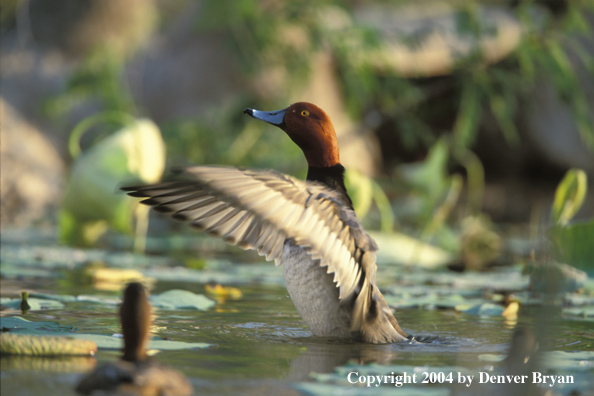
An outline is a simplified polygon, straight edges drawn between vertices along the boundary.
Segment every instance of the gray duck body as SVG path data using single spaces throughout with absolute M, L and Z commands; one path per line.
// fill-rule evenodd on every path
M 292 240 L 287 240 L 284 245 L 281 261 L 286 286 L 294 306 L 314 335 L 328 337 L 347 338 L 351 336 L 350 324 L 351 312 L 352 307 L 339 300 L 339 291 L 333 279 L 335 275 L 327 273 L 327 267 L 320 266 L 320 260 L 314 260 L 304 247 L 296 245 Z

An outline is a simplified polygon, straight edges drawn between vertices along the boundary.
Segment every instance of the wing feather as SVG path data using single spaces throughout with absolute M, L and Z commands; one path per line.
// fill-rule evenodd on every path
M 123 189 L 133 196 L 147 198 L 141 202 L 153 206 L 157 211 L 168 213 L 175 219 L 189 221 L 191 226 L 222 238 L 227 242 L 245 249 L 255 249 L 268 260 L 275 260 L 278 266 L 285 241 L 290 239 L 307 248 L 313 259 L 318 259 L 321 267 L 327 267 L 327 272 L 333 274 L 341 300 L 360 290 L 361 276 L 374 276 L 375 272 L 368 260 L 362 260 L 362 254 L 367 251 L 373 252 L 377 250 L 375 242 L 364 230 L 353 212 L 336 192 L 319 183 L 305 182 L 271 171 L 254 171 L 220 167 L 190 167 L 183 171 L 191 180 Z

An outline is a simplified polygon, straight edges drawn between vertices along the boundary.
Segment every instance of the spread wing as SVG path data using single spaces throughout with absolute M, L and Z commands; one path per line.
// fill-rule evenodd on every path
M 353 293 L 366 273 L 370 275 L 375 274 L 375 263 L 369 264 L 362 259 L 363 253 L 377 251 L 377 244 L 364 230 L 353 212 L 336 192 L 321 184 L 301 181 L 273 171 L 255 171 L 221 167 L 189 167 L 184 169 L 184 174 L 190 176 L 191 180 L 124 188 L 132 196 L 149 198 L 141 202 L 153 206 L 156 211 L 168 213 L 176 220 L 189 221 L 192 226 L 244 249 L 255 249 L 268 260 L 274 260 L 279 266 L 286 238 L 292 239 L 298 244 L 307 248 L 313 259 L 320 259 L 320 265 L 327 268 L 327 273 L 334 273 L 334 280 L 339 288 L 339 295 L 342 300 Z

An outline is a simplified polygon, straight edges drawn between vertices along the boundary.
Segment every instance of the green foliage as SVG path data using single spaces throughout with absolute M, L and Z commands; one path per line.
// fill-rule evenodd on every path
M 345 178 L 345 184 L 349 193 L 356 213 L 360 218 L 364 218 L 367 214 L 371 207 L 372 202 L 374 201 L 378 210 L 381 224 L 380 229 L 384 232 L 392 232 L 394 227 L 395 217 L 389 200 L 385 193 L 379 184 L 372 179 L 362 174 L 355 170 L 350 169 L 346 171 Z
M 47 114 L 56 119 L 60 119 L 82 103 L 92 103 L 97 104 L 105 111 L 116 111 L 133 114 L 135 110 L 135 105 L 126 83 L 123 79 L 124 65 L 124 60 L 108 47 L 100 47 L 88 55 L 74 70 L 70 75 L 63 92 L 46 100 L 43 108 Z
M 298 84 L 309 71 L 309 55 L 321 44 L 317 13 L 324 5 L 333 2 L 326 0 L 289 1 L 283 2 L 264 2 L 257 0 L 205 0 L 203 4 L 201 16 L 197 22 L 198 29 L 224 31 L 228 34 L 229 44 L 247 73 L 252 75 L 281 66 L 291 77 L 286 83 Z
M 585 221 L 568 224 L 582 206 L 587 194 L 587 176 L 583 170 L 575 169 L 570 169 L 557 187 L 551 213 L 551 218 L 555 225 L 550 230 L 550 237 L 554 243 L 556 256 L 558 260 L 590 272 L 594 271 L 594 220 Z
M 587 192 L 587 175 L 583 170 L 577 169 L 570 169 L 557 187 L 551 213 L 552 220 L 555 224 L 562 225 L 566 225 L 580 209 L 585 199 Z
M 588 221 L 578 222 L 565 226 L 558 225 L 551 228 L 550 232 L 550 236 L 554 243 L 556 249 L 555 253 L 558 261 L 566 263 L 588 272 L 589 276 L 594 276 L 594 219 Z
M 2 11 L 0 14 L 0 32 L 3 33 L 7 31 L 15 25 L 16 15 L 18 11 L 19 4 L 19 0 L 2 0 L 1 3 Z
M 567 11 L 563 17 L 557 21 L 553 20 L 551 15 L 547 14 L 542 18 L 534 18 L 534 11 L 532 2 L 525 2 L 518 9 L 517 13 L 526 31 L 525 36 L 516 54 L 516 59 L 519 66 L 520 74 L 531 87 L 538 82 L 537 77 L 541 79 L 552 83 L 559 98 L 569 105 L 582 138 L 589 148 L 594 150 L 594 119 L 590 113 L 588 103 L 578 78 L 575 67 L 569 58 L 569 53 L 575 53 L 582 64 L 590 74 L 594 73 L 594 57 L 586 51 L 580 39 L 580 35 L 592 35 L 594 31 L 592 24 L 583 17 L 585 13 L 594 11 L 594 4 L 586 0 L 569 2 Z
M 291 1 L 272 3 L 249 0 L 227 1 L 207 0 L 197 25 L 202 29 L 226 32 L 232 52 L 237 54 L 243 69 L 252 75 L 273 70 L 286 78 L 280 80 L 284 87 L 275 90 L 281 95 L 302 82 L 308 74 L 312 57 L 318 50 L 330 51 L 333 55 L 348 111 L 356 119 L 362 119 L 370 108 L 376 110 L 385 118 L 391 119 L 407 150 L 431 146 L 436 140 L 431 120 L 443 114 L 457 113 L 453 127 L 454 144 L 451 148 L 462 152 L 472 147 L 485 116 L 492 116 L 506 141 L 512 145 L 520 142 L 516 122 L 519 103 L 526 102 L 534 87 L 544 81 L 551 82 L 559 97 L 569 105 L 583 140 L 594 150 L 594 124 L 573 63 L 569 59 L 569 53 L 574 54 L 590 72 L 594 72 L 594 58 L 575 36 L 593 34 L 592 26 L 584 16 L 584 10 L 594 8 L 586 1 L 568 2 L 566 12 L 560 17 L 533 1 L 523 1 L 513 9 L 507 9 L 509 17 L 520 22 L 522 33 L 516 48 L 506 59 L 486 68 L 485 57 L 477 43 L 484 37 L 498 37 L 498 27 L 480 12 L 493 5 L 476 2 L 453 2 L 452 14 L 456 32 L 462 39 L 472 38 L 474 49 L 457 59 L 453 71 L 453 90 L 461 93 L 459 100 L 444 107 L 434 106 L 425 110 L 423 105 L 439 93 L 432 84 L 421 84 L 388 68 L 379 67 L 374 61 L 394 39 L 415 50 L 431 32 L 426 28 L 395 36 L 386 35 L 378 25 L 357 21 L 355 6 L 336 1 Z M 374 1 L 364 5 L 371 8 L 374 2 L 384 7 L 387 13 L 414 3 L 409 1 L 391 2 Z
M 149 120 L 136 120 L 128 116 L 107 113 L 93 116 L 81 122 L 80 127 L 76 127 L 73 132 L 70 146 L 74 155 L 80 154 L 76 143 L 84 131 L 95 123 L 117 118 L 125 124 L 123 128 L 100 141 L 76 158 L 71 168 L 67 186 L 60 214 L 59 231 L 60 239 L 63 243 L 86 246 L 94 244 L 109 226 L 121 232 L 131 232 L 132 211 L 135 204 L 133 199 L 117 192 L 118 187 L 125 182 L 156 182 L 162 174 L 165 164 L 165 149 L 158 127 Z
M 431 235 L 443 224 L 452 207 L 456 202 L 462 186 L 462 181 L 457 175 L 454 179 L 448 175 L 447 167 L 449 158 L 449 148 L 448 139 L 444 137 L 438 141 L 431 147 L 425 161 L 409 164 L 405 164 L 398 167 L 398 177 L 407 182 L 410 196 L 419 200 L 420 206 L 415 216 L 417 225 L 427 227 L 426 235 Z

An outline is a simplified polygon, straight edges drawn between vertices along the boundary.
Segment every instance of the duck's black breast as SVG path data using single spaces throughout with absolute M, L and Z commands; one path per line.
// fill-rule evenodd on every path
M 314 182 L 319 182 L 324 184 L 338 193 L 352 211 L 354 210 L 352 202 L 347 192 L 344 180 L 344 175 L 345 169 L 341 164 L 337 164 L 329 167 L 309 167 L 306 180 Z

